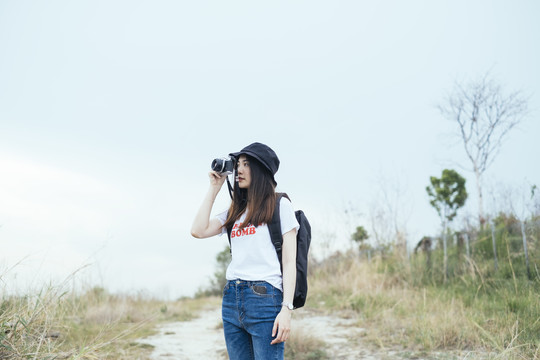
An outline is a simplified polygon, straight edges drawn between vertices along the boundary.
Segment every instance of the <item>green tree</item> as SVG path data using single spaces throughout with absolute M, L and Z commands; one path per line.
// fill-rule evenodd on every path
M 371 257 L 371 246 L 365 242 L 369 237 L 367 230 L 362 226 L 358 226 L 355 232 L 351 235 L 351 239 L 357 243 L 359 247 L 360 251 L 367 251 L 368 257 L 369 260 Z
M 455 217 L 459 208 L 465 204 L 468 196 L 465 186 L 466 180 L 460 174 L 453 170 L 444 169 L 441 178 L 434 177 L 430 177 L 430 181 L 431 185 L 425 188 L 430 198 L 430 203 L 436 210 L 441 220 L 443 231 L 444 265 L 444 280 L 446 283 L 447 273 L 447 226 Z
M 356 229 L 355 233 L 353 233 L 351 237 L 353 241 L 357 242 L 360 245 L 366 240 L 370 237 L 369 236 L 367 232 L 363 226 L 358 226 Z

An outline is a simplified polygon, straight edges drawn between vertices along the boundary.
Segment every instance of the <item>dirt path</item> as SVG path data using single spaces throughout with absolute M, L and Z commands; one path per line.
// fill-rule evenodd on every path
M 221 309 L 202 310 L 199 317 L 191 321 L 170 323 L 160 326 L 158 334 L 140 341 L 154 346 L 154 350 L 151 356 L 153 360 L 173 359 L 177 360 L 217 359 L 226 358 L 225 345 L 221 323 Z M 300 311 L 293 317 L 292 331 L 302 331 L 325 341 L 328 345 L 328 352 L 332 359 L 392 359 L 388 356 L 382 357 L 376 356 L 358 346 L 357 341 L 350 341 L 357 338 L 366 330 L 353 327 L 354 320 L 342 319 L 326 316 L 319 316 Z
M 190 321 L 182 322 L 176 322 L 163 325 L 158 329 L 159 333 L 153 336 L 140 341 L 154 346 L 154 350 L 151 356 L 151 360 L 168 359 L 180 360 L 211 359 L 220 359 L 225 352 L 225 344 L 221 322 L 221 308 L 205 310 L 199 313 L 199 317 Z
M 429 359 L 476 359 L 483 358 L 470 353 L 455 354 L 445 353 L 416 354 L 406 351 L 401 351 L 389 349 L 374 349 L 363 342 L 366 329 L 357 327 L 355 320 L 317 314 L 303 310 L 298 310 L 293 317 L 292 331 L 308 334 L 324 341 L 327 345 L 326 351 L 332 360 L 355 360 L 359 359 L 370 360 Z M 154 349 L 151 356 L 152 360 L 172 359 L 177 360 L 192 360 L 227 359 L 221 321 L 221 308 L 215 308 L 202 311 L 197 318 L 191 321 L 170 323 L 161 326 L 157 335 L 140 340 L 140 342 L 153 345 Z

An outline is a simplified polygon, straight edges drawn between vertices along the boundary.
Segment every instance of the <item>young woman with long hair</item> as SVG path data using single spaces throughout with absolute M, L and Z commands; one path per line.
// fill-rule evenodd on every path
M 283 238 L 282 253 L 282 270 L 267 225 L 271 221 L 276 203 L 276 183 L 274 176 L 279 166 L 279 160 L 272 148 L 260 143 L 254 143 L 243 148 L 240 152 L 230 154 L 236 161 L 236 177 L 233 189 L 233 199 L 228 210 L 212 218 L 210 214 L 216 197 L 227 177 L 213 171 L 209 173 L 210 187 L 194 220 L 191 233 L 195 238 L 206 238 L 219 234 L 227 234 L 227 228 L 231 229 L 231 247 L 232 259 L 226 273 L 227 282 L 223 291 L 222 314 L 227 351 L 231 360 L 254 360 L 283 359 L 285 341 L 289 338 L 293 297 L 295 289 L 296 273 L 296 234 L 299 228 L 292 205 L 286 197 L 280 198 L 280 219 Z

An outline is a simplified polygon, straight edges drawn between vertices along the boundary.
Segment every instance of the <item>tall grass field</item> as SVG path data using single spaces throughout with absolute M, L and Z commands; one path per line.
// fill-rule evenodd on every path
M 420 252 L 408 256 L 396 249 L 368 258 L 355 251 L 335 254 L 311 268 L 308 306 L 320 309 L 329 313 L 336 312 L 348 313 L 356 318 L 360 327 L 367 329 L 365 340 L 374 347 L 381 348 L 406 349 L 428 353 L 440 351 L 458 351 L 471 354 L 468 358 L 509 359 L 540 359 L 540 234 L 538 226 L 528 227 L 527 242 L 529 261 L 529 272 L 527 270 L 523 247 L 523 237 L 518 227 L 500 223 L 493 233 L 489 228 L 478 232 L 470 245 L 469 256 L 456 246 L 449 248 L 447 280 L 444 280 L 443 257 L 442 250 L 436 248 L 430 255 L 430 267 L 426 260 L 427 255 Z M 494 267 L 493 234 L 498 258 L 498 267 Z

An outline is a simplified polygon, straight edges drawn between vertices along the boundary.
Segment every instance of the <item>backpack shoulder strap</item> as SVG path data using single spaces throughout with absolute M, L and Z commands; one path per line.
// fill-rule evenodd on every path
M 287 194 L 283 193 L 276 193 L 276 203 L 272 219 L 268 226 L 269 231 L 272 242 L 276 250 L 279 262 L 282 268 L 282 246 L 283 240 L 281 228 L 280 215 L 280 202 L 282 197 L 288 198 Z

